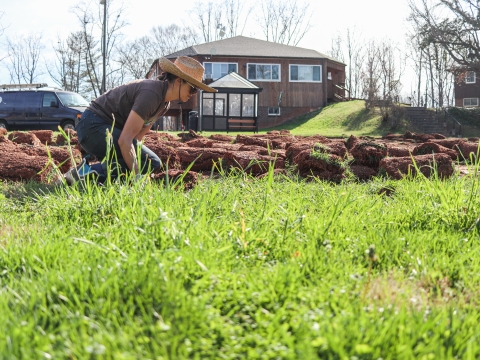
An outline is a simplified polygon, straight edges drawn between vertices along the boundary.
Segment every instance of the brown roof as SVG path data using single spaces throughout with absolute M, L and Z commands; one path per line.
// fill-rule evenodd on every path
M 199 55 L 208 56 L 212 55 L 223 56 L 254 57 L 287 58 L 298 58 L 327 59 L 342 64 L 342 62 L 317 51 L 309 49 L 251 38 L 243 36 L 238 36 L 230 38 L 192 46 L 173 53 L 166 56 L 168 58 L 175 58 L 179 56 L 195 56 Z

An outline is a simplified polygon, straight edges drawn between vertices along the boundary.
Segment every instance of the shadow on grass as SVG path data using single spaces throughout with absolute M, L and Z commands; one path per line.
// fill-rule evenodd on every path
M 345 127 L 346 130 L 352 131 L 361 130 L 365 125 L 365 123 L 372 119 L 372 115 L 377 115 L 374 110 L 368 110 L 364 108 L 359 111 L 349 115 L 342 121 L 341 125 Z
M 51 192 L 55 189 L 55 185 L 44 184 L 33 181 L 20 182 L 10 181 L 5 181 L 0 184 L 0 192 L 6 198 L 18 200 L 22 201 L 27 198 L 35 198 L 39 194 Z
M 268 131 L 284 129 L 288 130 L 292 130 L 304 124 L 313 119 L 321 113 L 325 108 L 321 108 L 323 109 L 316 110 L 303 115 L 299 116 L 292 120 L 280 125 L 273 127 L 262 129 L 262 131 Z

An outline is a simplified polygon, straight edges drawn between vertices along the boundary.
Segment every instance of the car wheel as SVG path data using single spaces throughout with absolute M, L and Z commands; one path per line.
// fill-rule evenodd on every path
M 4 120 L 0 120 L 0 128 L 4 128 L 4 129 L 8 130 L 7 125 L 7 124 Z
M 75 126 L 73 122 L 71 121 L 65 121 L 62 125 L 63 132 L 64 131 L 71 130 L 75 130 Z

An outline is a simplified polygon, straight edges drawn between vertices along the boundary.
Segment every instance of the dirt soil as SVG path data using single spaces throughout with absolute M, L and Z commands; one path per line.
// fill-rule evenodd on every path
M 342 139 L 337 138 L 333 139 L 318 135 L 305 137 L 291 135 L 287 130 L 263 134 L 230 136 L 221 133 L 206 137 L 192 131 L 175 135 L 167 133 L 150 131 L 144 138 L 144 144 L 160 157 L 165 167 L 153 176 L 158 180 L 166 178 L 166 170 L 168 164 L 169 178 L 179 178 L 188 167 L 189 171 L 183 179 L 193 187 L 201 176 L 197 173 L 209 174 L 218 170 L 240 169 L 258 177 L 265 176 L 271 163 L 276 174 L 296 173 L 305 178 L 313 177 L 336 182 L 352 174 L 359 180 L 366 181 L 377 175 L 386 175 L 394 179 L 399 179 L 415 171 L 413 160 L 424 175 L 431 176 L 434 162 L 442 178 L 451 176 L 454 171 L 454 164 L 457 160 L 467 163 L 477 156 L 479 138 L 466 139 L 452 138 L 446 139 L 437 134 L 417 134 L 409 132 L 402 134 L 389 134 L 383 138 L 361 137 L 352 136 Z M 54 137 L 53 132 L 46 130 L 41 131 L 0 133 L 0 180 L 4 179 L 16 181 L 33 180 L 44 182 L 49 182 L 54 172 L 66 172 L 74 163 L 78 163 L 85 154 L 80 148 L 74 130 L 67 133 L 73 146 L 69 149 L 63 136 Z

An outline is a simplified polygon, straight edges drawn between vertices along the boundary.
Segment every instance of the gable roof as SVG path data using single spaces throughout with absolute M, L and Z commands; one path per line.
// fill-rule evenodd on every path
M 227 88 L 248 89 L 260 89 L 260 88 L 248 80 L 241 76 L 235 72 L 231 72 L 226 75 L 209 84 L 210 87 L 219 88 Z
M 179 56 L 195 56 L 199 55 L 208 56 L 214 55 L 221 56 L 254 57 L 289 58 L 296 58 L 327 59 L 342 64 L 342 62 L 317 51 L 294 46 L 261 40 L 243 36 L 237 36 L 225 39 L 192 46 L 165 56 L 168 58 L 175 58 Z

